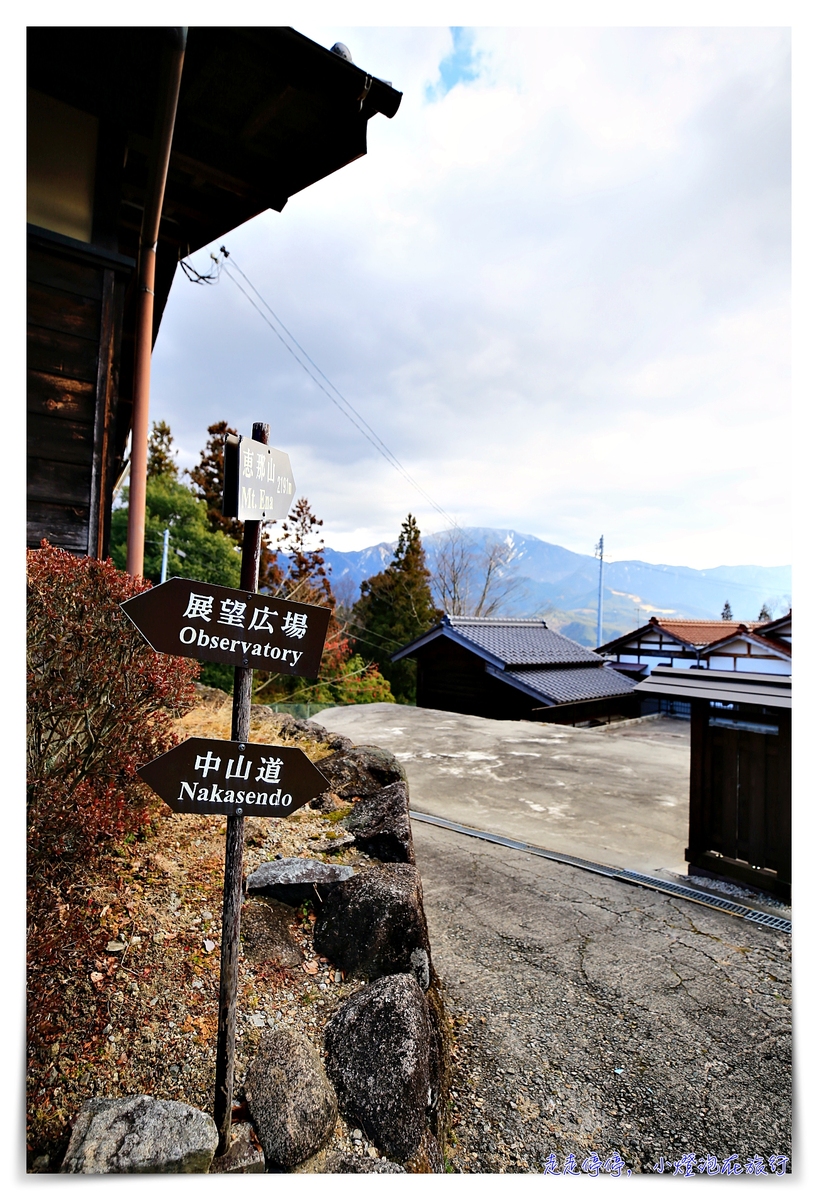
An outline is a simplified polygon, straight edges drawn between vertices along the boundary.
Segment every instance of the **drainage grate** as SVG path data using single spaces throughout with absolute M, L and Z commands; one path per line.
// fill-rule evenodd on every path
M 541 857 L 564 864 L 692 901 L 782 932 L 792 933 L 792 924 L 790 920 L 748 907 L 699 890 L 638 872 L 612 867 L 564 854 L 548 851 L 536 846 L 457 824 L 446 819 L 410 810 L 412 819 Z

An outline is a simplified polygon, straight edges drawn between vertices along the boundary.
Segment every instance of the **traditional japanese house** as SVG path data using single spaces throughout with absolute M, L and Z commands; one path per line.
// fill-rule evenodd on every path
M 617 670 L 636 678 L 644 678 L 655 666 L 686 667 L 701 665 L 705 647 L 741 630 L 755 630 L 759 623 L 743 624 L 737 621 L 676 619 L 668 620 L 651 617 L 647 624 L 597 648 L 596 653 L 604 657 Z
M 613 716 L 640 716 L 640 699 L 634 695 L 634 682 L 606 665 L 601 656 L 552 630 L 541 620 L 447 617 L 391 657 L 393 662 L 411 655 L 417 661 L 417 704 L 422 707 L 508 720 L 532 720 L 570 724 L 607 721 Z
M 104 556 L 107 551 L 112 493 L 123 464 L 132 417 L 140 235 L 144 214 L 155 204 L 161 213 L 156 254 L 152 334 L 154 339 L 180 260 L 268 208 L 281 212 L 291 196 L 367 153 L 367 122 L 378 113 L 393 117 L 402 95 L 352 62 L 343 46 L 330 51 L 289 28 L 99 28 L 78 26 L 28 28 L 28 545 L 37 546 L 42 538 L 77 553 Z M 182 62 L 180 79 L 175 75 L 171 150 L 163 196 L 157 195 L 174 64 Z
M 791 675 L 791 641 L 762 634 L 758 627 L 751 629 L 745 625 L 740 625 L 736 631 L 712 642 L 701 651 L 702 664 L 713 670 L 728 670 L 787 675 Z
M 640 695 L 680 701 L 689 706 L 691 723 L 690 804 L 688 847 L 684 851 L 690 874 L 730 880 L 789 898 L 791 882 L 791 676 L 777 671 L 755 672 L 747 667 L 720 671 L 711 665 L 703 669 L 655 667 L 648 678 L 635 687 Z M 734 645 L 729 636 L 721 641 Z

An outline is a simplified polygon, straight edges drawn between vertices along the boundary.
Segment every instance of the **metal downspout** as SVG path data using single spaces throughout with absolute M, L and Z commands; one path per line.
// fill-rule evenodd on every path
M 139 285 L 135 339 L 135 358 L 131 461 L 126 571 L 137 577 L 143 574 L 151 359 L 152 347 L 156 253 L 184 60 L 188 27 L 172 28 L 173 49 L 156 141 L 152 174 L 149 180 L 140 236 Z

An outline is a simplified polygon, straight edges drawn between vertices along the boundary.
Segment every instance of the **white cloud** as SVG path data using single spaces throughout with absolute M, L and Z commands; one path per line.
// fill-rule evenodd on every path
M 292 199 L 282 214 L 267 213 L 222 240 L 296 337 L 435 500 L 462 523 L 509 526 L 588 552 L 602 530 L 614 555 L 706 566 L 722 562 L 780 563 L 788 560 L 789 294 L 789 90 L 787 33 L 779 29 L 478 29 L 469 32 L 476 75 L 430 97 L 454 44 L 449 29 L 301 29 L 326 45 L 341 39 L 364 68 L 390 80 L 405 94 L 396 118 L 369 122 L 369 155 Z M 429 532 L 443 520 L 391 469 L 304 374 L 225 277 L 215 290 L 175 282 L 155 353 L 153 415 L 169 419 L 188 463 L 194 461 L 209 422 L 224 418 L 246 430 L 254 419 L 270 419 L 273 441 L 290 451 L 297 481 L 325 523 L 327 542 L 345 549 L 392 537 L 409 509 Z

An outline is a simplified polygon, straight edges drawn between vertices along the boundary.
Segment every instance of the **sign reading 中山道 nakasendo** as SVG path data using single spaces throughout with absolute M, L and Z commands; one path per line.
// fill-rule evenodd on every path
M 318 676 L 331 609 L 175 577 L 165 583 L 145 591 L 120 604 L 123 610 L 155 651 L 201 660 L 313 678 Z
M 329 783 L 302 750 L 295 747 L 192 737 L 137 770 L 139 775 L 176 813 L 217 814 L 248 816 L 286 817 L 328 789 Z

